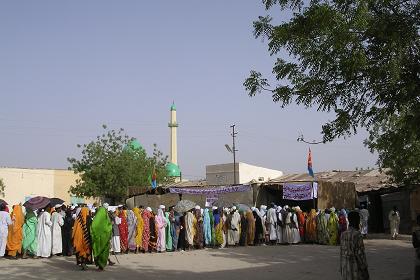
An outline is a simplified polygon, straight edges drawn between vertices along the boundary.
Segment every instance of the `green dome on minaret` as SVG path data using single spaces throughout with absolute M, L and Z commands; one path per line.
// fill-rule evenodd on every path
M 172 177 L 181 177 L 181 172 L 179 166 L 171 162 L 170 162 L 166 165 L 165 169 L 166 169 L 167 176 Z
M 170 109 L 172 110 L 170 111 L 176 111 L 176 107 L 174 102 L 173 102 Z

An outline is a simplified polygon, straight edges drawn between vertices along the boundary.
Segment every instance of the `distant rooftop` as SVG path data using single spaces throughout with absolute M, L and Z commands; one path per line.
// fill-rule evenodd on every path
M 337 171 L 337 170 L 315 173 L 315 178 L 311 177 L 308 173 L 292 174 L 287 174 L 271 180 L 266 183 L 267 185 L 274 184 L 283 184 L 289 182 L 318 182 L 322 181 L 327 182 L 350 182 L 355 183 L 356 191 L 359 192 L 366 192 L 374 190 L 378 190 L 384 188 L 399 187 L 390 182 L 389 176 L 382 172 L 377 169 L 371 170 L 347 171 Z

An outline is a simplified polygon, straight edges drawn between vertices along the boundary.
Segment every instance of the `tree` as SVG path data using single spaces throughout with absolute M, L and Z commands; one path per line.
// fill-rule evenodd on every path
M 103 125 L 104 133 L 91 142 L 87 144 L 77 146 L 82 149 L 80 159 L 72 158 L 67 158 L 71 165 L 70 169 L 81 176 L 75 185 L 70 188 L 71 193 L 78 196 L 91 197 L 103 197 L 110 198 L 113 203 L 123 201 L 127 195 L 127 188 L 130 186 L 145 186 L 149 185 L 149 177 L 155 169 L 159 183 L 164 183 L 171 180 L 166 175 L 165 166 L 167 162 L 167 158 L 154 146 L 153 156 L 148 157 L 144 149 L 139 144 L 135 145 L 134 139 L 125 134 L 123 129 L 116 130 L 109 130 Z
M 382 168 L 390 168 L 389 172 L 395 181 L 411 184 L 420 183 L 419 159 L 420 133 L 420 1 L 410 0 L 355 0 L 351 1 L 333 0 L 315 0 L 311 1 L 291 0 L 263 0 L 267 11 L 278 5 L 281 10 L 291 10 L 294 16 L 288 21 L 274 26 L 271 16 L 261 16 L 254 23 L 254 37 L 268 39 L 268 48 L 271 55 L 276 57 L 282 51 L 286 51 L 287 57 L 278 57 L 272 71 L 277 82 L 277 86 L 271 87 L 269 80 L 259 72 L 253 70 L 243 84 L 250 96 L 263 92 L 270 92 L 274 102 L 279 102 L 282 108 L 294 102 L 307 107 L 314 107 L 319 111 L 334 112 L 336 118 L 322 126 L 323 139 L 325 142 L 355 134 L 362 126 L 368 130 L 369 136 L 365 143 L 373 151 L 377 151 L 379 155 L 378 165 Z
M 4 193 L 5 185 L 2 178 L 0 178 L 0 196 L 3 197 L 4 197 Z

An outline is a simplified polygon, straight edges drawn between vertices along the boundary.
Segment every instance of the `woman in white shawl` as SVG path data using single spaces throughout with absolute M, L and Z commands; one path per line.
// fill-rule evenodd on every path
M 190 211 L 188 211 L 185 216 L 185 231 L 187 244 L 186 248 L 191 248 L 193 245 L 194 236 L 193 233 L 193 226 L 194 216 L 192 212 Z
M 127 213 L 128 236 L 128 249 L 131 251 L 136 251 L 137 249 L 136 239 L 137 233 L 137 220 L 136 216 L 133 211 L 134 210 L 128 210 Z
M 165 252 L 166 250 L 166 229 L 167 223 L 162 209 L 160 208 L 159 207 L 158 212 L 155 220 L 155 224 L 158 230 L 158 235 L 157 242 L 156 246 L 157 252 Z

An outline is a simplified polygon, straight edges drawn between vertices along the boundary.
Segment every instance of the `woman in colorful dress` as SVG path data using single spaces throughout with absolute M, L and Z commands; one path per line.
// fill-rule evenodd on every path
M 149 251 L 150 230 L 150 219 L 152 215 L 152 209 L 149 207 L 148 207 L 143 211 L 142 215 L 143 221 L 143 226 L 142 245 L 142 252 L 144 253 Z
M 76 218 L 73 230 L 73 243 L 75 251 L 77 264 L 81 266 L 82 270 L 87 270 L 87 264 L 92 264 L 92 251 L 90 231 L 91 219 L 88 207 L 83 207 L 80 211 Z

